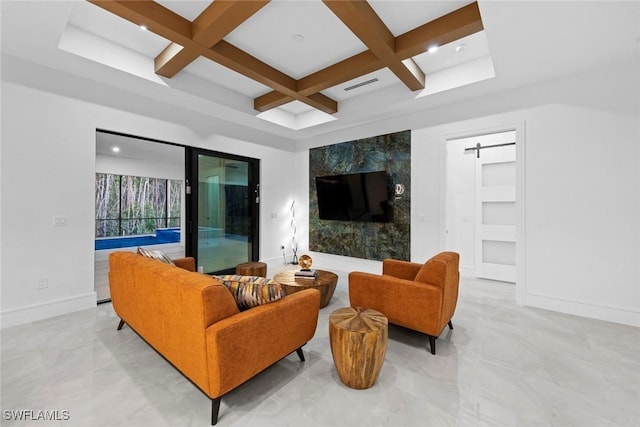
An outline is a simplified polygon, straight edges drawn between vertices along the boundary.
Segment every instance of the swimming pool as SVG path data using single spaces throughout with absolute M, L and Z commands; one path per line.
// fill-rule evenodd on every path
M 102 238 L 95 239 L 95 250 L 100 250 L 153 245 L 180 242 L 181 231 L 180 228 L 166 228 L 162 229 L 157 229 L 155 235 L 125 236 Z

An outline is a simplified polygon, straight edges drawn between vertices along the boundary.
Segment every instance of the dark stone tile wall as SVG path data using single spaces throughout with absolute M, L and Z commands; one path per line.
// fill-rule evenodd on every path
M 309 226 L 309 245 L 311 251 L 375 260 L 389 258 L 410 260 L 410 236 L 411 164 L 410 160 L 411 142 L 411 131 L 400 132 L 310 149 L 309 155 Z M 319 220 L 315 176 L 322 176 L 385 170 L 390 178 L 390 185 L 392 221 L 388 223 L 324 220 Z M 394 195 L 396 184 L 403 184 L 405 193 Z

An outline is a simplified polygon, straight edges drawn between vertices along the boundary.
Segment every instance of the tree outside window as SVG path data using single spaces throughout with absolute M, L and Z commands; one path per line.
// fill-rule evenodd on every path
M 180 227 L 182 181 L 147 177 L 128 176 L 98 173 L 96 177 L 95 198 L 96 218 L 96 237 L 105 237 L 155 234 L 157 228 Z

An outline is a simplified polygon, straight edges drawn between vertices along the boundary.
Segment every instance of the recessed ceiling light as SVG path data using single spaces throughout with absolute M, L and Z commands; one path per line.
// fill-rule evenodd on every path
M 436 45 L 432 46 L 428 48 L 428 52 L 433 54 L 433 53 L 437 52 L 438 48 L 438 47 L 439 46 Z
M 147 31 L 147 29 L 146 25 L 140 25 L 140 29 L 144 31 Z
M 455 51 L 459 53 L 464 51 L 466 47 L 466 45 L 464 44 L 460 44 L 455 47 Z
M 116 146 L 114 146 L 113 148 L 112 146 L 112 150 L 115 154 L 116 153 L 120 152 L 120 148 Z
M 296 34 L 292 36 L 292 39 L 297 42 L 303 42 L 305 38 L 304 37 L 302 34 Z

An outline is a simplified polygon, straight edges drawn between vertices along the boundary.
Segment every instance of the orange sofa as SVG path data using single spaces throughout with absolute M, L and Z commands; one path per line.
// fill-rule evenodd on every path
M 241 312 L 229 290 L 218 280 L 206 275 L 194 272 L 195 264 L 192 258 L 174 260 L 174 266 L 133 253 L 119 251 L 109 255 L 109 282 L 113 308 L 121 320 L 118 329 L 125 324 L 130 327 L 212 400 L 212 425 L 217 423 L 221 397 L 273 364 L 295 351 L 303 362 L 302 346 L 312 338 L 316 330 L 321 295 L 317 290 L 311 289 L 286 296 L 280 300 L 249 309 Z
M 459 281 L 459 254 L 455 252 L 442 252 L 427 260 L 424 264 L 390 259 L 383 260 L 383 268 L 382 275 L 359 272 L 350 272 L 349 277 L 349 296 L 351 306 L 369 308 L 382 312 L 391 323 L 424 333 L 428 335 L 432 354 L 435 354 L 436 346 L 435 341 L 447 324 L 453 330 L 451 321 L 457 304 Z

